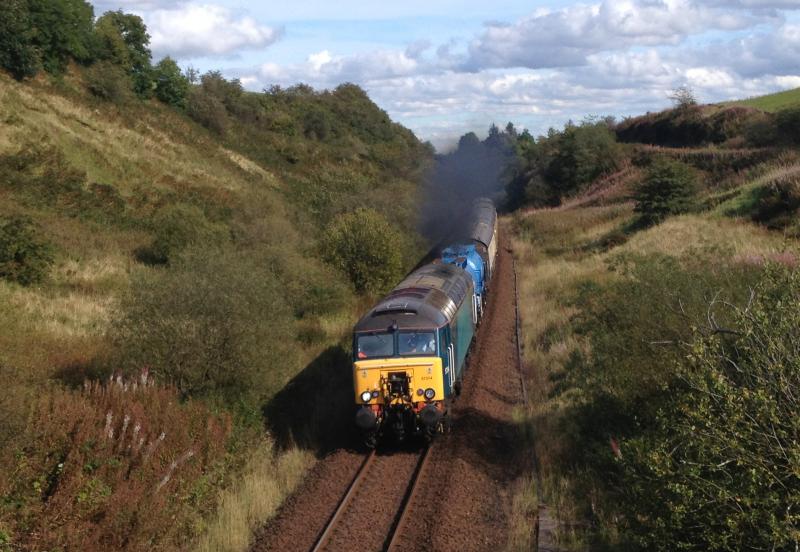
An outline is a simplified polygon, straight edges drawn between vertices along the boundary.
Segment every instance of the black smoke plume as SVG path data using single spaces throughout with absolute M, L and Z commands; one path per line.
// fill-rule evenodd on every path
M 445 240 L 458 240 L 468 230 L 470 210 L 473 201 L 480 197 L 487 197 L 493 200 L 498 208 L 502 207 L 505 197 L 505 186 L 515 173 L 518 157 L 516 153 L 517 132 L 510 122 L 504 131 L 500 131 L 496 125 L 491 126 L 487 138 L 481 141 L 473 131 L 461 137 L 455 150 L 449 153 L 436 156 L 435 163 L 426 181 L 421 218 L 421 232 L 433 243 Z

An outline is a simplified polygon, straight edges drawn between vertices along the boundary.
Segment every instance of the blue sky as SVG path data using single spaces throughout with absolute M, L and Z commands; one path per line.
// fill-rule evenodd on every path
M 235 0 L 98 0 L 96 12 L 119 8 L 141 15 L 147 23 L 155 57 L 169 55 L 201 70 L 219 69 L 255 91 L 276 84 L 308 83 L 318 88 L 331 88 L 343 82 L 357 82 L 390 115 L 442 149 L 468 130 L 484 133 L 490 124 L 511 121 L 538 134 L 553 126 L 592 115 L 628 116 L 669 106 L 669 92 L 679 85 L 690 85 L 701 101 L 709 102 L 755 95 L 800 85 L 800 0 L 602 0 L 595 2 L 496 0 L 492 1 L 408 0 L 401 3 L 352 1 L 243 2 Z

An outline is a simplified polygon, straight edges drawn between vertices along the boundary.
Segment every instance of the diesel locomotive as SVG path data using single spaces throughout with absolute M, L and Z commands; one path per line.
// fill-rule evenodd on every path
M 416 434 L 430 440 L 447 427 L 450 403 L 460 391 L 468 355 L 483 308 L 489 281 L 494 270 L 497 247 L 497 215 L 490 200 L 478 200 L 474 205 L 468 241 L 445 248 L 439 259 L 414 271 L 374 306 L 354 327 L 353 344 L 353 375 L 356 410 L 355 422 L 367 447 L 375 447 L 382 435 L 390 434 L 399 442 Z

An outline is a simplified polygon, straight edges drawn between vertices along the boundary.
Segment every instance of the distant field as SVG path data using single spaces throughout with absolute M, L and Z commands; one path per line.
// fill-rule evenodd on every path
M 774 112 L 789 107 L 800 106 L 800 88 L 797 88 L 776 93 L 744 100 L 729 102 L 728 105 L 741 105 L 755 108 L 770 112 Z

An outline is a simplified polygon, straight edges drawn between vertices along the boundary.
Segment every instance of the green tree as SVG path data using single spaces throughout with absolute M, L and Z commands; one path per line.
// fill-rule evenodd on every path
M 383 215 L 371 209 L 360 208 L 339 218 L 329 225 L 322 243 L 323 256 L 325 260 L 348 275 L 357 292 L 379 292 L 390 286 L 401 276 L 404 248 L 402 235 Z
M 586 122 L 580 125 L 568 124 L 563 132 L 554 136 L 555 152 L 546 169 L 546 177 L 550 185 L 559 191 L 559 195 L 566 195 L 576 192 L 597 178 L 618 169 L 622 158 L 622 152 L 615 135 L 603 122 Z
M 80 62 L 87 62 L 92 60 L 92 50 L 94 13 L 91 5 L 83 0 L 28 0 L 30 25 L 32 30 L 32 44 L 41 56 L 42 65 L 49 73 L 58 74 L 64 71 L 69 60 L 73 59 Z
M 119 10 L 106 12 L 97 21 L 95 26 L 97 30 L 97 58 L 108 60 L 121 66 L 130 76 L 133 82 L 135 92 L 141 97 L 149 97 L 153 88 L 153 79 L 151 63 L 151 53 L 149 45 L 150 36 L 143 21 L 139 16 L 128 14 Z
M 696 193 L 696 175 L 692 168 L 680 162 L 662 158 L 657 160 L 648 168 L 645 180 L 635 189 L 634 198 L 636 202 L 635 211 L 640 214 L 642 224 L 655 224 L 668 216 L 688 212 L 694 206 L 694 197 Z
M 33 224 L 29 219 L 16 217 L 4 221 L 0 218 L 0 278 L 26 285 L 38 283 L 45 278 L 54 259 L 52 249 L 49 244 L 38 237 Z
M 155 80 L 155 94 L 157 98 L 166 104 L 181 108 L 185 107 L 189 88 L 189 81 L 182 73 L 180 68 L 174 60 L 169 57 L 164 57 L 155 67 L 153 73 Z
M 28 7 L 26 0 L 7 0 L 0 12 L 0 67 L 8 71 L 18 80 L 34 76 L 38 70 L 39 58 L 33 44 L 33 35 Z

